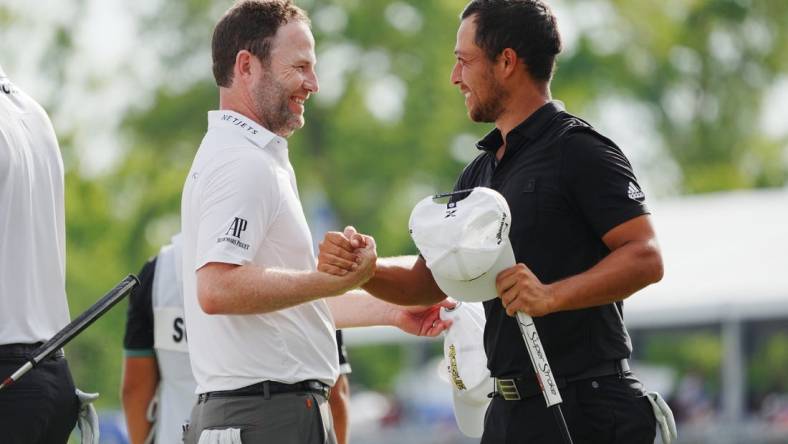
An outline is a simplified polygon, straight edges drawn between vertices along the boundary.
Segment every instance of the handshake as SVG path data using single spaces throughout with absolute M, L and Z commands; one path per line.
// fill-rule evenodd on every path
M 319 245 L 319 249 L 317 270 L 340 278 L 341 286 L 341 293 L 362 286 L 374 276 L 376 269 L 377 254 L 375 240 L 370 236 L 358 233 L 353 226 L 348 226 L 341 232 L 327 232 L 323 240 Z

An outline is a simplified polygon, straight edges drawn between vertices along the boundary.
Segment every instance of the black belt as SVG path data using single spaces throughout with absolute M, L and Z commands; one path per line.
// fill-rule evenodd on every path
M 500 397 L 506 400 L 518 400 L 532 397 L 540 394 L 542 390 L 535 374 L 529 377 L 525 377 L 509 379 L 495 379 L 495 392 L 491 395 L 494 397 Z M 617 375 L 621 377 L 631 374 L 629 364 L 627 359 L 612 361 L 606 361 L 591 367 L 577 374 L 566 377 L 554 375 L 554 378 L 559 389 L 565 388 L 567 384 L 582 380 L 606 376 Z
M 330 394 L 330 387 L 322 382 L 315 380 L 307 380 L 290 384 L 282 383 L 274 381 L 264 381 L 248 386 L 233 390 L 217 391 L 203 393 L 198 395 L 198 403 L 205 402 L 210 398 L 227 397 L 252 396 L 264 396 L 267 400 L 272 395 L 287 393 L 313 393 L 321 395 L 327 400 Z
M 31 358 L 33 354 L 44 342 L 37 342 L 39 343 L 29 344 L 17 343 L 0 345 L 0 358 L 26 359 Z M 62 349 L 59 349 L 47 358 L 49 359 L 64 358 L 64 353 Z

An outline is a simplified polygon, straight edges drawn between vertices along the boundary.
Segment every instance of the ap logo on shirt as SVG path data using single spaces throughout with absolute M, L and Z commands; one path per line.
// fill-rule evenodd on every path
M 242 232 L 246 230 L 247 224 L 247 220 L 237 217 L 236 216 L 228 229 L 225 233 L 225 235 L 231 235 L 239 239 L 240 239 Z
M 247 220 L 236 216 L 231 223 L 223 236 L 217 238 L 217 243 L 227 242 L 237 247 L 247 250 L 249 249 L 250 245 L 241 241 L 240 239 L 242 234 L 247 228 Z

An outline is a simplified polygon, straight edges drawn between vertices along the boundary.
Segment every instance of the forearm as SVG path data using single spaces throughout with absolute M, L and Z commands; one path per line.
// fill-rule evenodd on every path
M 266 313 L 284 309 L 325 297 L 343 293 L 345 289 L 341 278 L 316 271 L 302 271 L 275 269 L 267 269 L 253 265 L 238 266 L 229 264 L 219 264 L 213 263 L 197 271 L 198 289 L 198 296 L 202 309 L 209 314 L 243 314 Z
M 418 336 L 429 336 L 434 337 L 451 326 L 451 320 L 441 320 L 439 311 L 443 308 L 453 308 L 456 303 L 445 298 L 437 304 L 423 307 L 422 306 L 406 307 L 381 300 L 363 291 L 354 291 L 347 294 L 327 300 L 337 327 L 341 328 L 360 327 L 377 325 L 397 327 L 406 333 Z
M 554 307 L 553 311 L 565 311 L 603 305 L 622 300 L 650 284 L 660 280 L 663 274 L 661 255 L 654 239 L 645 241 L 632 241 L 615 250 L 588 271 L 554 283 L 548 286 L 553 294 Z
M 378 260 L 375 275 L 362 288 L 377 298 L 399 305 L 430 305 L 445 299 L 446 295 L 442 292 L 435 282 L 423 259 L 415 256 L 404 256 Z
M 347 444 L 349 439 L 349 424 L 348 411 L 350 392 L 347 376 L 342 373 L 337 380 L 331 391 L 329 401 L 334 424 L 334 428 L 336 435 L 338 444 Z
M 364 291 L 360 291 L 356 290 L 337 297 L 326 299 L 335 322 L 337 329 L 346 328 L 376 326 L 396 326 L 396 307 L 392 304 L 376 298 Z
M 152 423 L 148 421 L 147 412 L 149 405 L 155 394 L 159 378 L 157 366 L 155 358 L 149 357 L 132 357 L 124 359 L 123 381 L 121 395 L 123 408 L 131 444 L 143 444 L 152 427 Z

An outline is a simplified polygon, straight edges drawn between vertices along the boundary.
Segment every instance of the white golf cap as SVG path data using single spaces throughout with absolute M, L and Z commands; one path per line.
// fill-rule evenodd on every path
M 455 299 L 468 302 L 479 302 L 491 299 L 497 296 L 495 285 L 497 274 L 515 264 L 515 259 L 508 237 L 511 219 L 508 204 L 500 193 L 488 188 L 478 187 L 471 190 L 463 200 L 451 201 L 447 204 L 435 203 L 433 195 L 422 200 L 412 210 L 409 225 L 411 237 L 422 255 L 436 282 L 443 292 Z
M 485 323 L 485 315 L 481 303 L 460 303 L 453 309 L 441 308 L 440 317 L 444 320 L 449 319 L 453 321 L 452 326 L 447 330 L 444 341 L 444 358 L 440 371 L 441 376 L 452 384 L 453 406 L 456 421 L 461 433 L 471 437 L 481 437 L 484 429 L 484 417 L 490 401 L 488 394 L 494 391 L 494 382 L 487 367 L 487 360 L 483 344 L 483 334 Z

